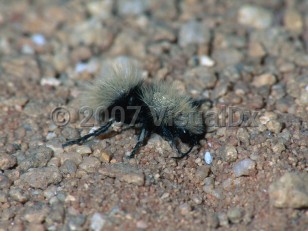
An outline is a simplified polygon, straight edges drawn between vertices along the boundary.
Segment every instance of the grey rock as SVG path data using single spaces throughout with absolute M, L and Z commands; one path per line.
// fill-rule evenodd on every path
M 204 166 L 204 165 L 202 166 L 198 166 L 198 167 L 195 174 L 196 179 L 201 182 L 202 181 L 209 175 L 210 167 L 208 166 Z
M 79 167 L 87 172 L 96 172 L 98 168 L 99 168 L 101 164 L 99 160 L 95 157 L 84 157 L 82 162 L 79 166 Z
M 8 201 L 8 197 L 7 193 L 3 192 L 0 192 L 0 202 L 3 203 L 7 202 Z
M 61 165 L 60 171 L 64 174 L 74 174 L 77 170 L 77 166 L 75 162 L 71 160 L 67 159 L 69 160 L 65 160 L 62 166 Z
M 228 82 L 219 82 L 212 92 L 212 96 L 211 97 L 212 99 L 216 99 L 223 96 L 227 93 L 230 86 L 230 83 Z
M 294 58 L 295 65 L 296 63 L 299 66 L 303 67 L 307 67 L 308 65 L 308 55 L 304 53 L 297 53 Z
M 65 127 L 61 132 L 64 137 L 69 140 L 77 139 L 80 138 L 80 134 L 78 130 L 76 128 L 66 127 Z
M 25 159 L 19 163 L 19 169 L 25 171 L 29 169 L 30 168 L 42 167 L 46 166 L 48 162 L 51 158 L 53 156 L 53 152 L 52 149 L 49 148 L 44 146 L 39 146 L 35 148 L 30 150 L 29 149 L 29 153 Z
M 231 163 L 229 162 L 234 162 L 237 158 L 238 154 L 236 149 L 235 147 L 230 145 L 225 145 L 227 146 L 223 146 L 220 150 L 220 154 L 224 161 Z
M 271 204 L 276 207 L 281 208 L 308 208 L 308 173 L 302 173 L 300 174 L 296 173 L 285 173 L 283 176 L 274 182 L 269 186 L 269 195 Z
M 267 126 L 268 130 L 277 134 L 280 133 L 280 132 L 282 128 L 282 123 L 281 123 L 277 120 L 270 120 L 270 121 L 266 123 L 266 128 Z
M 180 46 L 184 47 L 190 44 L 205 44 L 209 42 L 210 38 L 210 32 L 208 28 L 204 25 L 201 23 L 194 20 L 192 20 L 182 25 L 180 29 L 179 36 L 179 42 Z
M 97 231 L 101 231 L 103 228 L 106 222 L 106 217 L 99 213 L 94 213 L 92 217 L 91 218 L 91 222 L 90 226 L 92 230 Z
M 78 165 L 82 162 L 82 158 L 81 154 L 74 152 L 68 152 L 70 153 L 65 153 L 59 157 L 61 158 L 60 161 L 62 165 L 66 160 L 70 160 L 72 161 L 77 165 Z
M 256 165 L 255 161 L 252 160 L 248 158 L 246 158 L 236 163 L 233 167 L 233 172 L 236 177 L 252 175 L 250 174 L 254 173 Z
M 9 188 L 12 184 L 12 181 L 6 176 L 2 174 L 0 174 L 0 189 L 5 189 Z
M 187 203 L 184 203 L 179 206 L 179 210 L 182 215 L 186 215 L 187 214 L 192 210 L 191 206 Z
M 58 168 L 54 167 L 42 167 L 44 168 L 40 168 L 32 169 L 25 173 L 21 175 L 20 179 L 22 183 L 26 183 L 32 187 L 35 188 L 45 189 L 48 185 L 52 184 L 56 184 L 60 182 L 62 180 L 62 176 Z
M 82 155 L 91 154 L 92 152 L 91 148 L 89 146 L 83 145 L 82 146 L 78 146 L 76 149 L 76 152 Z
M 122 181 L 140 186 L 144 185 L 145 179 L 145 177 L 143 171 L 137 168 L 125 163 L 115 163 L 117 164 L 109 165 L 103 165 L 103 167 L 98 171 L 101 173 L 109 177 L 116 178 Z
M 26 207 L 26 208 L 23 213 L 23 219 L 30 223 L 34 223 L 39 224 L 43 222 L 47 214 L 48 210 L 48 209 L 45 205 L 41 203 L 37 203 L 30 207 Z
M 229 227 L 229 221 L 227 215 L 228 214 L 222 213 L 218 213 L 219 225 L 223 227 Z
M 185 75 L 185 76 L 187 79 L 187 81 L 196 81 L 196 86 L 204 86 L 204 88 L 213 88 L 216 84 L 217 80 L 217 76 L 213 73 L 208 70 L 208 68 L 204 67 L 197 67 L 193 69 L 188 71 Z
M 296 9 L 290 9 L 292 8 L 288 9 L 287 9 L 284 15 L 284 26 L 290 31 L 296 33 L 302 33 L 304 26 L 304 24 L 303 19 L 301 15 Z
M 16 165 L 17 161 L 16 157 L 8 154 L 0 154 L 0 170 L 6 170 L 10 168 L 11 168 Z
M 148 0 L 119 0 L 117 3 L 117 9 L 120 15 L 139 15 L 143 13 L 147 8 L 149 3 L 148 4 Z
M 219 223 L 219 219 L 217 215 L 218 214 L 213 213 L 209 213 L 207 216 L 207 227 L 210 229 L 214 229 L 218 227 Z
M 252 84 L 253 85 L 257 87 L 267 86 L 271 86 L 276 82 L 276 78 L 273 74 L 269 73 L 266 73 L 259 76 L 256 76 L 253 81 Z
M 63 204 L 59 203 L 54 203 L 56 204 L 53 204 L 49 212 L 47 217 L 46 218 L 46 222 L 50 224 L 56 223 L 60 223 L 63 222 L 65 213 L 65 210 Z
M 226 68 L 226 67 L 238 64 L 244 59 L 244 57 L 243 53 L 236 49 L 228 48 L 222 48 L 220 49 L 215 49 L 212 56 L 213 56 L 213 58 L 216 62 L 218 66 L 218 67 L 222 68 Z
M 272 23 L 273 17 L 272 12 L 264 8 L 252 5 L 244 5 L 239 9 L 238 16 L 238 22 L 241 24 L 253 27 L 259 29 L 264 29 L 269 27 Z
M 23 190 L 19 188 L 12 188 L 11 190 L 10 188 L 9 195 L 13 200 L 23 203 L 27 202 L 29 200 L 29 196 L 28 192 Z
M 246 128 L 239 128 L 237 132 L 237 137 L 239 140 L 240 141 L 245 144 L 248 145 L 249 143 L 250 135 L 247 130 Z
M 68 226 L 70 230 L 81 230 L 82 225 L 85 223 L 86 219 L 87 218 L 83 215 L 82 214 L 78 215 L 71 217 L 67 220 L 69 220 L 68 222 Z
M 244 214 L 243 210 L 240 208 L 232 208 L 228 210 L 227 215 L 230 221 L 235 224 L 240 223 L 243 218 Z

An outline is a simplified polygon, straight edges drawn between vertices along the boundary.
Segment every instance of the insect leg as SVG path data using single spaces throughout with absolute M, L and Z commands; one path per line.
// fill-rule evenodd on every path
M 176 144 L 175 146 L 177 151 L 179 155 L 180 156 L 174 157 L 171 158 L 177 159 L 181 159 L 189 154 L 192 150 L 194 146 L 191 146 L 189 150 L 187 152 L 183 153 Z
M 150 135 L 150 133 L 147 129 L 143 128 L 142 129 L 138 137 L 138 140 L 133 150 L 128 157 L 129 158 L 133 158 L 136 153 L 143 144 L 145 139 Z
M 109 128 L 112 125 L 113 121 L 109 121 L 109 122 L 93 132 L 90 133 L 84 136 L 74 140 L 69 141 L 63 144 L 62 143 L 62 147 L 70 146 L 71 145 L 76 144 L 80 145 L 87 141 L 89 138 L 93 136 L 96 137 L 106 132 Z

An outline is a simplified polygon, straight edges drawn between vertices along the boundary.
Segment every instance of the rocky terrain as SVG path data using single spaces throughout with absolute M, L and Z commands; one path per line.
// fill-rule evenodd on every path
M 303 0 L 216 1 L 212 0 L 154 0 L 70 0 L 24 0 L 20 1 L 0 0 L 0 230 L 166 230 L 308 230 L 308 224 L 308 58 L 308 2 Z M 170 158 L 177 154 L 164 139 L 154 133 L 133 159 L 124 158 L 133 148 L 137 140 L 136 130 L 128 129 L 118 134 L 94 139 L 82 146 L 74 145 L 62 149 L 63 142 L 86 134 L 97 125 L 92 117 L 86 120 L 80 108 L 80 95 L 85 84 L 104 73 L 104 64 L 129 59 L 141 68 L 144 79 L 149 82 L 157 79 L 171 81 L 180 92 L 197 99 L 211 99 L 212 105 L 205 103 L 202 107 L 208 129 L 205 137 L 189 156 L 181 160 Z

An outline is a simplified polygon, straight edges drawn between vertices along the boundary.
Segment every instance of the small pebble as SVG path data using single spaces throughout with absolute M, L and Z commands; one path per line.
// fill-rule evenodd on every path
M 106 219 L 102 214 L 98 213 L 94 213 L 91 218 L 91 219 L 90 223 L 91 222 L 90 226 L 92 230 L 97 231 L 101 231 L 103 228 L 106 222 Z
M 62 180 L 62 176 L 57 167 L 44 167 L 42 168 L 36 168 L 21 175 L 20 178 L 21 182 L 27 183 L 30 186 L 34 188 L 45 189 L 48 185 L 52 184 L 56 184 L 60 182 Z
M 179 206 L 179 210 L 182 215 L 185 215 L 189 213 L 192 209 L 190 205 L 186 203 L 183 204 L 182 204 Z
M 266 128 L 267 126 L 268 130 L 277 134 L 280 133 L 281 129 L 282 131 L 282 124 L 277 120 L 270 120 L 270 121 L 266 123 Z
M 68 224 L 69 230 L 81 230 L 83 224 L 85 223 L 86 219 L 85 215 L 79 214 L 81 215 L 76 215 L 69 218 L 68 219 Z
M 181 26 L 179 34 L 179 42 L 180 46 L 184 47 L 190 44 L 204 44 L 210 41 L 210 32 L 208 28 L 204 25 L 199 22 L 192 20 Z
M 255 170 L 256 162 L 248 158 L 243 160 L 242 160 L 236 163 L 235 164 L 233 167 L 233 172 L 236 177 L 244 176 L 248 176 L 252 174 Z
M 204 66 L 211 67 L 215 65 L 215 61 L 208 56 L 204 55 L 203 55 L 199 57 L 200 61 L 200 65 Z
M 259 29 L 264 29 L 269 27 L 272 23 L 273 17 L 272 12 L 264 8 L 253 5 L 244 5 L 239 9 L 238 16 L 238 21 L 240 24 L 250 26 Z
M 263 74 L 259 76 L 256 76 L 253 81 L 252 84 L 253 85 L 257 87 L 267 86 L 271 86 L 276 82 L 276 78 L 273 74 L 267 73 L 265 74 Z
M 41 34 L 33 34 L 31 38 L 34 43 L 39 46 L 42 46 L 46 44 L 46 40 L 44 36 Z
M 243 209 L 235 207 L 237 208 L 232 208 L 228 210 L 227 215 L 229 219 L 231 222 L 231 223 L 235 224 L 240 223 L 244 215 Z
M 219 219 L 216 213 L 209 213 L 207 216 L 207 226 L 209 229 L 210 230 L 217 228 L 219 224 Z
M 143 171 L 137 168 L 125 163 L 114 163 L 116 164 L 108 165 L 103 165 L 98 171 L 104 175 L 114 178 L 114 177 L 122 181 L 140 186 L 143 186 L 145 182 L 145 177 Z
M 119 0 L 117 4 L 117 6 L 119 14 L 124 16 L 127 15 L 139 15 L 143 13 L 147 8 L 147 1 L 141 0 Z
M 79 166 L 79 167 L 87 172 L 96 172 L 98 168 L 99 168 L 101 164 L 99 160 L 95 157 L 91 157 L 85 156 L 83 159 L 83 160 Z
M 92 152 L 91 148 L 89 146 L 83 145 L 82 146 L 78 146 L 76 149 L 76 152 L 82 155 L 84 155 L 91 154 Z
M 14 200 L 19 202 L 23 203 L 27 202 L 30 198 L 28 192 L 23 190 L 19 188 L 11 188 L 9 192 L 10 197 Z
M 278 208 L 308 208 L 308 173 L 291 173 L 287 172 L 281 177 L 277 180 L 272 183 L 269 187 L 269 193 L 270 201 L 272 205 Z
M 60 169 L 60 171 L 64 174 L 74 174 L 77 170 L 77 166 L 75 162 L 71 160 L 67 159 L 67 161 L 66 159 Z
M 301 15 L 297 10 L 293 9 L 287 9 L 284 16 L 284 25 L 287 29 L 288 30 L 292 32 L 300 34 L 303 30 L 304 26 L 304 23 Z
M 206 163 L 206 164 L 210 165 L 212 163 L 213 159 L 213 157 L 212 157 L 210 152 L 208 151 L 206 151 L 204 155 L 204 160 Z
M 201 182 L 209 175 L 210 167 L 208 166 L 202 165 L 197 167 L 195 175 L 197 180 L 199 180 Z
M 230 162 L 234 162 L 237 158 L 238 154 L 236 148 L 234 146 L 228 145 L 227 146 L 223 146 L 220 150 L 220 155 L 222 156 L 223 160 L 230 163 Z
M 0 170 L 6 170 L 11 168 L 16 165 L 17 161 L 16 157 L 12 155 L 6 154 L 0 154 Z
M 61 84 L 60 80 L 57 79 L 53 77 L 45 77 L 47 78 L 42 78 L 40 82 L 41 85 L 44 86 L 49 85 L 47 86 L 52 86 L 56 87 L 60 85 Z
M 218 213 L 219 225 L 223 227 L 229 227 L 229 221 L 227 215 L 228 214 L 222 213 Z
M 277 143 L 273 145 L 272 144 L 272 149 L 274 153 L 279 154 L 283 153 L 281 152 L 285 150 L 285 145 L 281 142 L 279 142 Z
M 136 227 L 138 229 L 147 229 L 148 228 L 148 224 L 144 221 L 143 220 L 139 220 L 138 222 L 137 220 Z

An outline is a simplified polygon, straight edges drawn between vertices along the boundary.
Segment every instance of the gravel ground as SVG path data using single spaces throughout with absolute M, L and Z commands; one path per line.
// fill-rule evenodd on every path
M 98 1 L 66 0 L 49 1 L 45 0 L 20 1 L 0 0 L 0 214 L 0 230 L 232 230 L 308 230 L 308 145 L 308 2 L 299 0 L 259 0 L 249 1 L 147 0 L 102 0 Z M 188 157 L 178 161 L 170 157 L 177 155 L 167 142 L 157 135 L 153 135 L 133 160 L 127 160 L 124 155 L 132 149 L 136 141 L 136 131 L 132 129 L 125 130 L 121 134 L 95 139 L 82 146 L 61 147 L 62 142 L 88 133 L 91 128 L 82 126 L 83 115 L 79 113 L 79 95 L 85 83 L 104 71 L 103 66 L 110 61 L 130 59 L 141 67 L 146 81 L 157 79 L 171 80 L 178 87 L 179 91 L 198 99 L 209 98 L 214 102 L 212 108 L 205 104 L 202 108 L 206 116 L 208 131 L 199 148 L 195 148 Z M 242 123 L 233 123 L 241 119 Z

